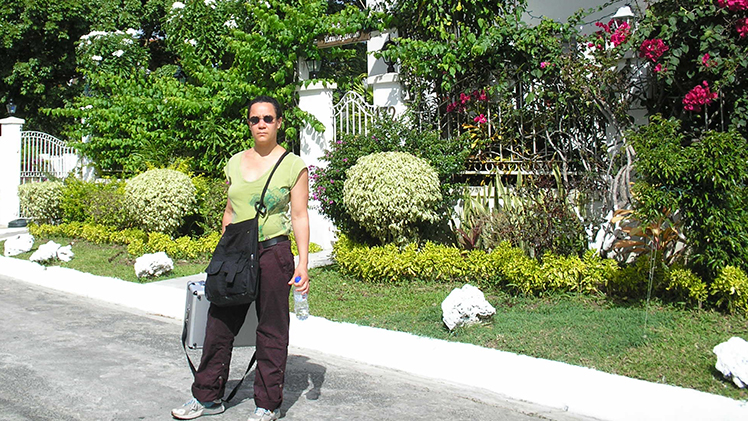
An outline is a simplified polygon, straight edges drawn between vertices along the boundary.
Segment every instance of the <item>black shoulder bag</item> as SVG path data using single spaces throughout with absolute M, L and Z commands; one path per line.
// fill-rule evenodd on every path
M 254 218 L 237 223 L 227 225 L 223 234 L 217 245 L 206 271 L 205 293 L 208 301 L 219 306 L 230 306 L 250 303 L 255 300 L 257 291 L 259 263 L 258 246 L 258 221 L 260 217 L 264 217 L 267 211 L 264 201 L 264 197 L 274 173 L 284 158 L 291 151 L 286 151 L 279 159 L 273 168 L 263 189 L 260 200 L 255 206 L 256 214 Z

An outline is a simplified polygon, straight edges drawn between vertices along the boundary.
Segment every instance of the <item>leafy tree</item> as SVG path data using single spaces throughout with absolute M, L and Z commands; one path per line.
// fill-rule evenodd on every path
M 631 134 L 630 138 L 637 153 L 636 167 L 638 178 L 634 186 L 635 202 L 639 219 L 645 223 L 656 220 L 662 215 L 677 210 L 682 221 L 690 255 L 690 262 L 700 276 L 712 281 L 722 268 L 729 265 L 747 269 L 748 253 L 748 190 L 745 185 L 748 178 L 748 141 L 734 130 L 729 132 L 706 131 L 701 138 L 692 138 L 681 131 L 680 122 L 674 119 L 666 120 L 656 116 L 650 124 Z
M 75 44 L 79 38 L 93 30 L 139 28 L 145 35 L 140 42 L 144 43 L 154 34 L 158 34 L 163 0 L 64 0 L 51 2 L 47 1 L 8 0 L 0 4 L 0 56 L 4 57 L 0 64 L 0 101 L 6 102 L 11 99 L 19 105 L 19 116 L 26 119 L 25 129 L 39 130 L 59 135 L 72 120 L 59 115 L 51 116 L 39 112 L 43 108 L 60 107 L 84 90 L 77 67 Z
M 327 14 L 327 1 L 292 2 L 273 0 L 266 2 L 246 2 L 239 0 L 174 2 L 170 8 L 163 24 L 167 49 L 176 59 L 176 63 L 149 69 L 142 64 L 153 59 L 152 52 L 142 47 L 113 58 L 114 53 L 121 50 L 117 31 L 96 38 L 97 47 L 84 49 L 81 42 L 79 61 L 90 87 L 89 94 L 77 97 L 67 108 L 54 110 L 52 114 L 73 117 L 85 122 L 75 129 L 73 137 L 86 138 L 78 147 L 104 170 L 141 171 L 149 166 L 166 166 L 177 158 L 190 157 L 195 170 L 219 176 L 224 162 L 232 152 L 248 147 L 251 137 L 245 122 L 246 104 L 255 96 L 268 93 L 279 99 L 286 107 L 283 137 L 291 146 L 298 144 L 299 128 L 308 121 L 321 130 L 321 125 L 309 115 L 296 107 L 297 61 L 302 57 L 320 56 L 314 41 L 319 35 L 329 33 L 350 33 L 365 26 L 368 18 L 366 13 L 355 7 L 349 6 L 334 14 Z M 94 51 L 104 51 L 96 56 L 107 58 L 91 66 Z M 108 67 L 107 62 L 116 60 L 117 64 Z

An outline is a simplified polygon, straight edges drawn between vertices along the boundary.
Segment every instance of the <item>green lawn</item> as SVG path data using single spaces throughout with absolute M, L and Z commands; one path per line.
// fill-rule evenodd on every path
M 710 311 L 681 309 L 676 306 L 657 303 L 612 304 L 603 298 L 568 294 L 543 297 L 514 297 L 501 293 L 487 294 L 487 299 L 498 311 L 491 320 L 478 325 L 449 332 L 441 320 L 441 303 L 452 289 L 463 284 L 367 284 L 342 276 L 334 265 L 311 270 L 310 276 L 313 280 L 310 295 L 310 310 L 312 314 L 334 320 L 407 332 L 439 339 L 469 343 L 491 348 L 593 368 L 603 371 L 645 380 L 690 388 L 743 400 L 748 399 L 748 391 L 739 389 L 721 375 L 714 367 L 717 358 L 712 352 L 713 347 L 734 335 L 748 340 L 748 320 L 743 316 L 730 316 Z
M 125 246 L 108 244 L 104 245 L 93 244 L 86 241 L 53 237 L 35 241 L 34 248 L 29 252 L 14 257 L 27 260 L 39 245 L 51 240 L 63 246 L 72 244 L 72 249 L 75 256 L 70 262 L 55 262 L 56 265 L 102 276 L 113 277 L 132 282 L 149 282 L 185 276 L 203 272 L 207 266 L 208 261 L 174 261 L 175 269 L 170 273 L 154 279 L 137 279 L 134 268 L 135 259 L 128 256 Z M 4 252 L 4 240 L 0 245 L 0 252 Z
M 478 325 L 449 332 L 441 320 L 441 303 L 451 290 L 463 284 L 379 284 L 365 283 L 341 275 L 335 265 L 310 270 L 312 289 L 309 297 L 311 314 L 332 320 L 401 331 L 451 341 L 456 341 L 578 365 L 640 379 L 700 390 L 737 399 L 748 400 L 748 391 L 739 389 L 721 375 L 714 367 L 716 357 L 712 352 L 713 347 L 735 335 L 748 340 L 748 319 L 744 316 L 726 315 L 712 311 L 684 309 L 676 305 L 658 303 L 611 303 L 604 298 L 568 294 L 539 297 L 515 297 L 496 291 L 488 291 L 487 298 L 498 312 L 491 320 Z M 63 266 L 100 275 L 136 281 L 133 266 L 134 260 L 128 257 L 123 247 L 74 241 L 73 248 L 76 258 Z M 184 276 L 202 272 L 208 262 L 177 262 L 177 268 L 168 277 Z M 70 241 L 57 238 L 57 243 L 66 244 Z M 28 258 L 29 253 L 17 257 Z

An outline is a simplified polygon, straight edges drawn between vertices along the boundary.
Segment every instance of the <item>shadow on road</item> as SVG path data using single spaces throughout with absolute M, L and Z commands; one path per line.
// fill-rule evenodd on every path
M 282 413 L 287 412 L 303 395 L 308 400 L 313 401 L 319 399 L 327 370 L 324 366 L 311 362 L 308 357 L 299 355 L 289 355 L 287 364 L 284 391 L 284 400 L 281 406 Z M 226 403 L 227 409 L 253 400 L 253 386 L 255 374 L 253 369 L 247 376 L 231 402 Z M 246 367 L 246 363 L 243 358 L 233 358 L 232 365 L 232 371 L 240 369 L 242 374 Z M 227 381 L 226 390 L 228 394 L 238 384 L 239 378 Z

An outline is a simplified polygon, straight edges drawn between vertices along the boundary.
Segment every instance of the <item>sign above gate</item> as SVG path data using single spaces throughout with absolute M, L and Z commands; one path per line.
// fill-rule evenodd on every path
M 352 44 L 369 40 L 371 36 L 370 32 L 364 32 L 358 31 L 354 33 L 342 35 L 326 35 L 319 39 L 318 39 L 316 44 L 318 48 L 326 48 L 345 45 Z

